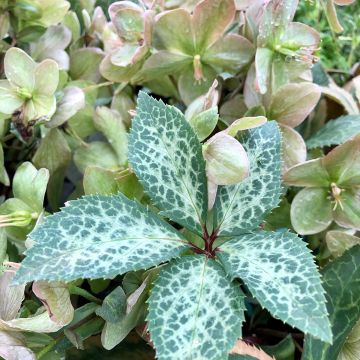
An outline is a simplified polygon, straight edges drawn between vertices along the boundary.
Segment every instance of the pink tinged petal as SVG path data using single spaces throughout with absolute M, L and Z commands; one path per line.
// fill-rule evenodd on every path
M 158 78 L 159 76 L 170 75 L 178 72 L 182 70 L 187 66 L 191 64 L 192 58 L 186 55 L 173 53 L 165 50 L 162 50 L 151 55 L 145 62 L 141 70 L 141 73 L 138 75 L 141 80 L 147 81 Z
M 298 84 L 287 84 L 281 87 L 275 94 L 272 99 L 270 104 L 269 115 L 268 117 L 290 127 L 295 127 L 302 123 L 315 107 L 319 100 L 321 95 L 321 90 L 317 85 L 310 83 L 300 83 Z
M 209 64 L 220 72 L 226 71 L 232 74 L 236 74 L 246 66 L 252 59 L 254 55 L 254 47 L 246 38 L 236 34 L 230 34 L 219 40 L 211 47 L 207 50 L 202 58 L 202 61 Z
M 283 166 L 282 168 L 284 173 L 290 168 L 298 164 L 306 161 L 307 153 L 305 141 L 299 133 L 293 129 L 289 127 L 284 125 L 280 125 L 281 130 L 283 139 L 282 145 L 283 157 Z
M 208 179 L 208 187 L 207 185 L 208 193 L 208 210 L 210 211 L 213 207 L 215 203 L 217 193 L 218 185 L 213 183 Z
M 21 333 L 17 332 L 0 331 L 0 357 L 6 360 L 36 360 L 36 356 L 30 349 L 26 347 L 25 340 Z
M 343 231 L 333 230 L 327 232 L 326 237 L 326 243 L 329 250 L 334 257 L 338 257 L 342 255 L 345 251 L 356 245 L 360 244 L 360 238 Z
M 270 49 L 264 48 L 258 48 L 256 52 L 255 61 L 256 79 L 256 83 L 260 94 L 264 94 L 268 91 L 268 87 L 270 82 L 271 67 L 274 54 Z
M 21 285 L 12 286 L 11 283 L 12 280 L 15 275 L 13 272 L 4 272 L 0 277 L 0 319 L 6 321 L 14 319 L 17 315 L 20 309 L 24 296 L 25 284 Z
M 332 181 L 341 187 L 340 185 L 345 186 L 360 186 L 360 134 L 351 139 L 343 144 L 338 146 L 328 153 L 325 157 L 323 163 L 330 175 Z
M 328 173 L 324 164 L 323 158 L 320 158 L 312 160 L 293 166 L 285 174 L 283 180 L 286 185 L 296 186 L 303 187 L 329 187 L 331 183 L 329 173 Z
M 160 50 L 168 50 L 168 51 L 180 54 L 195 55 L 195 50 L 194 46 L 191 20 L 191 16 L 189 12 L 183 9 L 175 9 L 160 14 L 155 18 L 153 40 L 154 47 Z
M 206 142 L 203 149 L 204 157 L 206 161 L 206 170 L 209 181 L 218 185 L 232 185 L 238 183 L 244 179 L 249 175 L 249 159 L 243 147 L 238 140 L 224 133 L 218 133 Z
M 334 211 L 334 219 L 338 225 L 347 228 L 355 229 L 359 231 L 360 229 L 360 189 L 347 189 L 343 190 L 340 196 L 340 201 L 337 205 Z
M 193 12 L 192 21 L 194 32 L 194 36 L 196 43 L 196 52 L 201 55 L 205 50 L 207 48 L 213 45 L 224 33 L 231 24 L 234 18 L 236 10 L 235 7 L 234 0 L 203 0 L 196 5 Z

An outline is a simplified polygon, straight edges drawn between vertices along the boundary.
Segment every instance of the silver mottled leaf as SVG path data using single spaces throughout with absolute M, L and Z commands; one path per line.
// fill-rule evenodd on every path
M 185 360 L 198 359 L 215 360 L 226 359 L 237 338 L 241 336 L 241 328 L 244 317 L 243 313 L 244 307 L 242 293 L 238 285 L 230 282 L 223 269 L 217 262 L 202 255 L 193 255 L 176 259 L 163 269 L 156 280 L 149 299 L 149 312 L 148 317 L 151 339 L 155 346 L 158 360 Z
M 138 104 L 129 139 L 129 161 L 140 181 L 156 205 L 162 210 L 162 214 L 195 232 L 202 233 L 202 226 L 205 222 L 207 209 L 207 197 L 205 167 L 201 147 L 196 135 L 182 113 L 174 107 L 165 105 L 162 101 L 157 101 L 141 91 L 138 100 Z
M 17 284 L 35 280 L 59 280 L 68 281 L 79 278 L 96 278 L 105 277 L 110 278 L 128 271 L 151 267 L 178 255 L 187 248 L 186 242 L 181 234 L 138 203 L 130 200 L 119 194 L 115 196 L 87 196 L 79 200 L 72 201 L 60 212 L 46 218 L 43 224 L 39 226 L 30 234 L 30 238 L 34 241 L 34 245 L 26 252 L 26 256 L 13 281 Z

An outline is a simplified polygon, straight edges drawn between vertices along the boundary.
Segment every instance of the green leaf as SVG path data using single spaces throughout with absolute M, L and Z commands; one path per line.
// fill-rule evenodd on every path
M 238 285 L 230 282 L 221 266 L 217 262 L 202 255 L 194 255 L 175 260 L 162 269 L 153 287 L 149 300 L 148 328 L 159 360 L 202 359 L 212 360 L 225 359 L 237 338 L 241 336 L 241 328 L 244 317 L 243 313 L 244 307 L 242 293 Z
M 29 236 L 34 241 L 34 245 L 26 253 L 26 257 L 17 273 L 14 281 L 18 284 L 35 280 L 62 280 L 67 281 L 82 278 L 96 278 L 105 277 L 110 278 L 128 271 L 151 267 L 178 255 L 187 248 L 185 240 L 177 231 L 139 204 L 128 199 L 119 193 L 117 196 L 88 196 L 78 200 L 72 201 L 60 212 L 46 218 L 43 224 L 39 225 Z
M 218 256 L 228 274 L 235 278 L 242 278 L 255 298 L 276 317 L 301 330 L 327 342 L 331 342 L 332 336 L 326 310 L 324 291 L 321 285 L 320 277 L 312 256 L 303 241 L 294 234 L 287 232 L 270 232 L 260 231 L 255 233 L 239 236 L 221 245 Z
M 347 116 L 342 116 L 334 120 L 329 121 L 314 134 L 311 138 L 306 141 L 306 144 L 309 149 L 334 145 L 338 145 L 343 143 L 351 138 L 356 135 L 360 133 L 360 115 L 349 115 Z
M 140 321 L 144 320 L 145 316 L 146 308 L 145 300 L 147 299 L 149 287 L 152 285 L 153 276 L 151 275 L 129 296 L 126 302 L 126 313 L 123 318 L 116 322 L 106 322 L 101 335 L 102 344 L 106 350 L 110 350 L 124 340 L 131 330 L 137 326 Z
M 86 195 L 94 194 L 107 195 L 119 193 L 119 191 L 129 198 L 140 200 L 143 195 L 143 189 L 141 185 L 138 181 L 135 175 L 126 170 L 119 172 L 110 170 L 95 166 L 90 165 L 85 169 L 83 181 L 84 191 Z
M 151 197 L 155 205 L 159 207 L 162 214 L 195 232 L 202 233 L 202 226 L 205 222 L 207 210 L 207 199 L 205 167 L 201 147 L 196 135 L 180 111 L 174 107 L 168 106 L 162 102 L 154 99 L 142 92 L 139 96 L 136 115 L 132 123 L 132 128 L 129 138 L 129 160 L 134 171 L 147 192 Z
M 313 338 L 309 334 L 305 338 L 305 342 L 303 358 L 307 360 L 337 360 L 342 347 L 351 331 L 360 317 L 360 303 L 358 300 L 360 296 L 360 246 L 356 246 L 344 253 L 344 255 L 331 262 L 323 269 L 322 274 L 323 285 L 326 292 L 327 304 L 328 311 L 334 337 L 332 345 L 323 342 Z
M 331 223 L 333 219 L 332 210 L 333 206 L 329 197 L 329 190 L 325 188 L 315 187 L 302 189 L 299 193 L 297 193 L 291 205 L 291 213 L 290 211 L 292 225 L 296 232 L 303 235 L 316 234 L 326 229 Z
M 247 153 L 250 163 L 250 175 L 243 181 L 236 185 L 219 187 L 218 193 L 214 208 L 215 212 L 215 227 L 220 229 L 219 235 L 237 235 L 246 232 L 255 228 L 260 224 L 268 213 L 278 204 L 281 192 L 281 135 L 277 124 L 273 120 L 257 128 L 248 131 L 248 136 L 241 134 L 240 141 Z
M 105 168 L 110 170 L 114 170 L 119 169 L 119 165 L 118 158 L 115 152 L 111 146 L 107 143 L 102 141 L 94 141 L 88 144 L 83 144 L 75 150 L 74 155 L 74 159 L 75 165 L 83 174 L 88 166 L 96 166 Z
M 79 49 L 71 53 L 70 62 L 70 74 L 72 79 L 80 79 L 94 81 L 95 83 L 100 81 L 101 77 L 99 70 L 100 63 L 104 57 L 104 53 L 101 49 L 93 47 L 88 47 Z
M 276 360 L 294 360 L 296 348 L 292 337 L 289 333 L 285 338 L 275 345 L 268 346 L 262 346 L 262 349 L 268 354 L 275 357 Z
M 199 141 L 202 141 L 208 137 L 212 133 L 215 128 L 219 118 L 217 105 L 210 108 L 198 114 L 189 119 L 189 122 L 193 128 L 198 137 Z
M 47 195 L 52 208 L 55 209 L 58 207 L 59 199 L 62 192 L 64 178 L 66 169 L 71 159 L 71 151 L 61 130 L 54 128 L 56 129 L 51 129 L 42 141 L 33 158 L 33 162 L 36 167 L 48 169 L 50 174 L 50 182 L 49 180 Z
M 119 285 L 108 295 L 105 298 L 101 306 L 96 310 L 96 314 L 101 317 L 108 322 L 114 323 L 122 320 L 126 313 L 126 296 L 123 289 Z
M 120 165 L 125 165 L 127 161 L 128 144 L 127 135 L 126 129 L 124 125 L 120 115 L 116 110 L 112 110 L 108 108 L 103 106 L 96 109 L 94 120 L 94 124 L 97 129 L 102 132 L 109 142 L 116 154 Z
M 34 210 L 40 214 L 43 209 L 43 204 L 47 186 L 49 179 L 49 171 L 44 168 L 38 170 L 29 162 L 25 162 L 20 165 L 15 174 L 13 181 L 13 191 L 14 197 L 19 199 L 26 203 L 30 207 Z

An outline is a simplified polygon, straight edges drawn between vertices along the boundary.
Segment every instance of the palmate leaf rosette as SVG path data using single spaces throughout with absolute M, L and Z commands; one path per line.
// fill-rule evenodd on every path
M 258 229 L 264 218 L 277 204 L 281 193 L 281 137 L 278 125 L 272 121 L 256 128 L 244 131 L 239 138 L 248 154 L 250 166 L 250 176 L 240 184 L 220 187 L 215 206 L 214 231 L 210 236 L 205 226 L 208 217 L 205 166 L 200 143 L 193 129 L 179 110 L 154 99 L 144 93 L 140 93 L 136 113 L 129 138 L 129 158 L 131 166 L 152 201 L 160 210 L 160 217 L 142 205 L 121 195 L 92 195 L 70 202 L 61 212 L 50 216 L 29 235 L 33 243 L 14 279 L 15 284 L 36 280 L 56 280 L 69 281 L 81 278 L 111 278 L 119 274 L 140 269 L 147 269 L 161 264 L 148 301 L 148 329 L 159 359 L 189 359 L 225 360 L 240 335 L 244 314 L 244 296 L 236 279 L 242 279 L 256 299 L 276 317 L 325 342 L 331 342 L 331 335 L 320 278 L 310 253 L 300 238 L 287 232 L 266 232 Z M 161 214 L 203 238 L 207 246 L 202 247 L 187 240 L 180 232 L 160 218 Z M 217 248 L 208 242 L 217 237 L 226 235 L 229 239 Z

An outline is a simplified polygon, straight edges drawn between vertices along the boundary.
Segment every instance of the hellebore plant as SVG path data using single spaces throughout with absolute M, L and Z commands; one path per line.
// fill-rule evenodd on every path
M 180 360 L 270 360 L 358 360 L 360 356 L 360 169 L 360 68 L 358 63 L 360 36 L 356 33 L 358 4 L 340 9 L 338 22 L 334 5 L 348 5 L 352 0 L 323 0 L 311 3 L 294 0 L 66 0 L 2 0 L 0 8 L 0 358 L 28 360 L 101 358 Z M 335 30 L 345 27 L 340 38 L 329 28 L 327 16 Z
M 288 185 L 306 187 L 295 196 L 291 206 L 291 219 L 294 229 L 301 234 L 314 234 L 324 230 L 334 221 L 342 227 L 360 230 L 360 212 L 359 208 L 360 194 L 360 169 L 359 165 L 360 147 L 360 135 L 358 135 L 335 148 L 324 157 L 308 161 L 290 168 L 284 177 L 284 182 Z
M 281 192 L 281 136 L 276 122 L 268 122 L 259 127 L 242 132 L 239 138 L 247 152 L 250 164 L 250 174 L 245 180 L 235 185 L 220 187 L 215 202 L 212 221 L 207 211 L 207 185 L 204 160 L 198 138 L 180 111 L 150 97 L 141 92 L 129 139 L 129 160 L 133 169 L 153 203 L 160 211 L 159 215 L 120 194 L 111 196 L 92 195 L 71 202 L 60 212 L 48 217 L 29 235 L 33 246 L 26 251 L 26 257 L 14 278 L 15 285 L 36 280 L 69 281 L 81 278 L 112 278 L 117 275 L 162 264 L 148 300 L 148 329 L 159 359 L 225 359 L 236 341 L 241 335 L 241 324 L 244 320 L 244 295 L 236 279 L 242 279 L 257 300 L 275 316 L 325 342 L 331 342 L 332 336 L 319 275 L 309 251 L 302 240 L 288 231 L 268 232 L 259 228 L 265 217 L 278 203 Z M 167 218 L 203 238 L 202 246 L 191 242 L 182 233 L 166 222 Z

